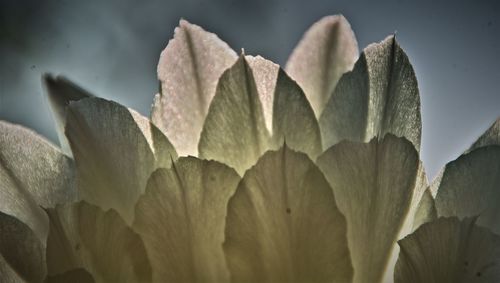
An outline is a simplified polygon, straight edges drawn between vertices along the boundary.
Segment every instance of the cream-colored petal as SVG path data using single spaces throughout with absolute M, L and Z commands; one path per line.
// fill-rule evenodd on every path
M 81 268 L 77 268 L 63 273 L 51 276 L 49 276 L 45 279 L 44 283 L 69 283 L 67 282 L 76 283 L 94 283 L 95 281 L 90 273 L 84 269 Z
M 466 153 L 478 148 L 490 145 L 500 145 L 500 118 L 499 118 L 487 129 L 488 130 L 476 140 L 466 152 Z
M 337 208 L 334 196 L 330 187 L 321 172 L 307 156 L 284 147 L 280 150 L 267 152 L 251 169 L 247 171 L 236 192 L 229 202 L 226 224 L 224 249 L 233 282 L 350 282 L 353 274 L 346 237 L 346 220 Z
M 494 234 L 487 229 L 474 225 L 474 219 L 470 218 L 460 221 L 456 218 L 439 218 L 438 220 L 423 225 L 412 234 L 399 242 L 401 251 L 396 268 L 394 280 L 398 283 L 419 283 L 423 282 L 430 283 L 447 283 L 500 282 L 500 236 Z
M 447 164 L 440 182 L 435 201 L 437 210 L 439 216 L 447 216 L 470 217 L 479 215 L 477 222 L 478 225 L 487 227 L 497 234 L 500 232 L 500 146 L 496 145 L 492 145 L 478 148 L 470 152 Z
M 429 188 L 423 194 L 414 217 L 414 220 L 412 229 L 415 230 L 423 224 L 428 223 L 426 222 L 431 222 L 437 219 L 437 210 L 435 205 L 435 201 Z
M 48 232 L 48 218 L 40 206 L 47 207 L 52 207 L 57 204 L 73 200 L 77 198 L 74 176 L 74 168 L 73 161 L 58 150 L 42 137 L 23 127 L 0 121 L 0 211 L 18 218 L 33 230 L 43 244 L 45 243 Z
M 412 142 L 418 151 L 420 150 L 421 132 L 420 98 L 415 74 L 407 56 L 396 41 L 394 36 L 390 36 L 380 43 L 370 45 L 365 49 L 352 70 L 341 77 L 333 94 L 330 98 L 319 120 L 324 148 L 327 148 L 345 139 L 355 141 L 368 141 L 377 136 L 381 138 L 387 133 L 391 133 L 397 136 L 406 138 Z
M 98 98 L 87 98 L 71 104 L 67 111 L 67 118 L 66 133 L 73 152 L 77 170 L 78 186 L 82 199 L 106 209 L 112 208 L 118 211 L 127 223 L 132 223 L 135 204 L 140 195 L 144 192 L 149 175 L 158 167 L 169 167 L 172 159 L 177 157 L 174 149 L 168 140 L 148 119 L 133 111 L 113 102 Z
M 210 103 L 215 93 L 217 82 L 222 73 L 236 61 L 237 55 L 229 46 L 215 35 L 204 30 L 200 27 L 182 19 L 175 31 L 174 38 L 170 40 L 166 48 L 161 54 L 158 66 L 158 78 L 161 84 L 160 93 L 155 96 L 151 116 L 152 120 L 172 142 L 180 155 L 197 155 L 197 144 Z
M 264 151 L 270 148 L 270 138 L 264 120 L 263 111 L 255 81 L 251 70 L 243 54 L 232 67 L 224 72 L 219 81 L 214 99 L 211 104 L 204 124 L 199 143 L 199 154 L 201 158 L 217 160 L 234 168 L 239 174 L 243 174 L 245 170 L 254 164 Z
M 416 151 L 411 143 L 403 138 L 398 138 L 392 135 L 387 135 L 380 141 L 374 139 L 369 143 L 361 143 L 344 141 L 330 148 L 318 158 L 317 164 L 325 175 L 332 188 L 340 210 L 346 217 L 347 221 L 349 247 L 355 272 L 353 282 L 386 282 L 383 278 L 391 273 L 397 257 L 396 242 L 405 232 L 407 226 L 410 230 L 413 217 L 412 210 L 415 210 L 423 192 L 427 185 L 421 173 L 421 165 Z
M 136 217 L 133 227 L 143 238 L 152 264 L 155 282 L 228 282 L 229 277 L 222 248 L 226 215 L 227 202 L 235 191 L 240 178 L 234 170 L 218 162 L 201 160 L 193 157 L 180 158 L 170 169 L 158 169 L 149 180 L 146 192 L 139 200 L 136 209 Z
M 45 257 L 45 243 L 40 240 L 33 230 L 16 218 L 7 214 L 0 212 L 0 282 L 18 282 L 21 280 L 28 282 L 42 282 L 47 272 Z
M 328 100 L 332 94 L 342 74 L 351 70 L 358 56 L 358 45 L 350 25 L 342 15 L 326 16 L 314 24 L 310 27 L 296 47 L 288 60 L 286 67 L 287 73 L 301 86 L 310 102 L 315 112 L 317 117 L 319 117 Z
M 142 240 L 124 221 L 114 210 L 103 211 L 98 207 L 82 202 L 61 205 L 47 211 L 51 220 L 50 232 L 47 243 L 47 260 L 48 274 L 52 276 L 78 268 L 83 268 L 89 271 L 97 282 L 150 282 L 152 275 L 151 267 Z
M 281 70 L 278 65 L 262 58 L 242 55 L 235 65 L 222 75 L 216 95 L 210 107 L 201 137 L 199 147 L 200 157 L 217 160 L 236 168 L 239 174 L 243 174 L 246 169 L 253 165 L 264 151 L 274 148 L 279 148 L 285 142 L 293 149 L 307 153 L 311 158 L 315 158 L 322 152 L 320 130 L 312 109 L 300 87 Z M 268 132 L 272 128 L 272 135 Z
M 53 116 L 55 120 L 56 128 L 59 141 L 62 150 L 67 156 L 72 156 L 71 150 L 69 144 L 65 135 L 66 113 L 67 108 L 70 102 L 93 96 L 93 95 L 78 86 L 66 78 L 59 76 L 55 77 L 49 74 L 45 74 L 42 79 L 48 99 L 49 100 Z
M 285 142 L 291 148 L 308 154 L 311 159 L 315 159 L 322 152 L 321 137 L 319 126 L 313 111 L 306 97 L 300 88 L 284 71 L 280 69 L 277 77 L 276 88 L 274 94 L 273 117 L 273 138 L 275 145 L 280 146 Z
M 26 283 L 26 282 L 9 264 L 2 256 L 0 253 L 0 277 L 3 281 L 1 282 L 8 283 Z
M 493 145 L 500 145 L 500 118 L 498 118 L 471 146 L 470 148 L 466 150 L 463 154 L 466 154 L 478 148 Z M 447 167 L 443 167 L 432 182 L 431 191 L 434 197 L 436 195 Z
M 19 188 L 29 193 L 38 205 L 45 207 L 53 207 L 57 204 L 76 200 L 77 195 L 76 191 L 74 175 L 74 162 L 44 138 L 32 131 L 21 126 L 0 121 L 0 164 L 1 170 L 6 172 Z
M 246 54 L 245 58 L 252 72 L 256 85 L 262 107 L 265 122 L 267 130 L 271 133 L 273 129 L 273 107 L 275 92 L 280 66 L 259 56 L 253 57 Z

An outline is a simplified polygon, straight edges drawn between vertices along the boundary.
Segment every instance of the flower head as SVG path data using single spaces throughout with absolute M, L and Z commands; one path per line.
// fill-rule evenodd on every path
M 416 77 L 408 58 L 394 36 L 366 47 L 359 56 L 356 39 L 344 16 L 328 16 L 315 23 L 306 33 L 290 57 L 285 69 L 259 56 L 239 55 L 215 35 L 183 20 L 160 57 L 158 76 L 161 86 L 154 99 L 150 119 L 117 103 L 96 97 L 64 78 L 47 75 L 43 78 L 59 134 L 60 149 L 23 126 L 0 122 L 0 275 L 3 281 L 56 282 L 339 282 L 495 282 L 500 280 L 500 209 L 500 119 L 468 151 L 445 167 L 439 177 L 429 185 L 419 156 L 421 135 L 420 100 Z

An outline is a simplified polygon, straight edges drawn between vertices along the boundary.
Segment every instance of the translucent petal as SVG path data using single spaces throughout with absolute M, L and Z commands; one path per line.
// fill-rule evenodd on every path
M 437 219 L 437 212 L 434 199 L 429 188 L 424 193 L 421 199 L 414 218 L 413 228 L 411 229 L 415 230 L 423 224 L 429 222 L 431 222 Z
M 70 271 L 76 268 L 83 268 L 89 271 L 97 282 L 151 282 L 151 267 L 149 263 L 144 245 L 140 237 L 128 227 L 122 218 L 113 210 L 103 212 L 100 208 L 83 202 L 61 205 L 47 211 L 49 215 L 51 224 L 47 245 L 47 260 L 48 274 L 52 276 Z
M 74 173 L 74 162 L 44 138 L 32 131 L 21 126 L 0 121 L 0 166 L 14 181 L 20 190 L 24 190 L 30 194 L 38 205 L 45 207 L 53 207 L 57 204 L 76 200 L 77 195 L 76 193 Z
M 52 207 L 59 203 L 75 200 L 77 196 L 74 178 L 74 165 L 72 160 L 39 135 L 23 127 L 0 121 L 0 211 L 18 218 L 33 230 L 43 244 L 45 243 L 48 232 L 48 219 L 41 207 Z
M 262 107 L 254 78 L 251 70 L 243 54 L 235 64 L 222 75 L 219 81 L 216 92 L 203 127 L 199 144 L 199 153 L 201 158 L 217 160 L 234 168 L 240 174 L 253 165 L 263 152 L 270 148 L 270 138 L 265 124 Z
M 307 30 L 288 60 L 286 67 L 287 73 L 302 87 L 315 112 L 317 117 L 319 117 L 328 100 L 332 94 L 338 81 L 343 73 L 351 70 L 358 56 L 358 46 L 353 32 L 347 20 L 342 15 L 326 16 L 314 24 Z
M 234 192 L 240 179 L 234 170 L 218 162 L 201 160 L 191 157 L 178 159 L 171 169 L 160 169 L 154 172 L 149 180 L 146 192 L 139 200 L 136 209 L 136 218 L 133 227 L 143 238 L 152 264 L 155 282 L 228 282 L 229 278 L 222 247 L 227 204 L 230 197 Z
M 500 146 L 496 145 L 492 145 L 478 148 L 470 152 L 447 164 L 439 184 L 435 202 L 437 210 L 439 216 L 446 216 L 471 217 L 479 215 L 477 222 L 478 225 L 487 227 L 496 233 L 500 233 L 500 212 L 499 208 L 500 198 Z
M 243 56 L 222 76 L 217 89 L 217 93 L 210 107 L 201 137 L 199 146 L 200 156 L 204 158 L 218 160 L 235 168 L 241 174 L 256 162 L 264 151 L 281 147 L 285 141 L 293 149 L 307 153 L 312 158 L 316 158 L 322 150 L 320 130 L 312 109 L 300 87 L 292 80 L 275 64 L 260 57 Z M 272 138 L 270 138 L 269 128 L 272 128 Z
M 418 154 L 411 143 L 403 138 L 398 138 L 392 135 L 387 135 L 380 141 L 374 139 L 369 143 L 361 143 L 344 141 L 330 148 L 318 158 L 317 164 L 325 175 L 333 190 L 340 210 L 345 215 L 347 220 L 349 247 L 355 272 L 353 282 L 385 282 L 384 276 L 392 275 L 392 269 L 397 258 L 396 242 L 403 235 L 411 231 L 415 211 L 427 184 L 422 172 Z
M 256 85 L 263 111 L 264 118 L 268 132 L 272 132 L 273 128 L 273 105 L 278 74 L 280 70 L 280 66 L 270 61 L 265 59 L 260 56 L 253 57 L 253 56 L 246 55 L 245 58 L 252 72 Z
M 55 77 L 49 74 L 45 74 L 42 79 L 48 98 L 56 125 L 57 134 L 61 148 L 66 155 L 72 156 L 71 150 L 69 144 L 65 135 L 66 113 L 67 108 L 70 102 L 94 96 L 64 77 L 59 76 Z
M 467 152 L 469 152 L 477 148 L 478 148 L 490 145 L 500 145 L 500 118 L 498 118 L 487 130 L 485 133 L 478 138 L 468 150 Z
M 135 204 L 138 198 L 144 191 L 150 174 L 158 167 L 169 167 L 172 159 L 176 158 L 175 150 L 165 136 L 143 116 L 116 103 L 98 98 L 87 98 L 71 104 L 68 109 L 66 130 L 66 134 L 70 143 L 76 164 L 79 190 L 82 199 L 106 209 L 113 208 L 117 210 L 127 223 L 132 223 Z
M 347 245 L 345 217 L 338 211 L 332 190 L 319 170 L 307 156 L 284 147 L 278 151 L 267 152 L 254 167 L 247 171 L 234 196 L 230 199 L 226 224 L 224 249 L 233 282 L 350 282 L 353 272 Z
M 31 228 L 14 217 L 0 212 L 0 282 L 17 282 L 26 280 L 28 282 L 41 282 L 44 278 L 47 272 L 45 258 L 45 243 L 41 241 Z
M 65 283 L 69 282 L 74 283 L 93 283 L 95 282 L 91 274 L 86 271 L 86 270 L 81 268 L 77 268 L 63 273 L 51 276 L 48 276 L 44 282 L 45 283 Z
M 162 53 L 158 65 L 158 75 L 161 85 L 160 93 L 156 95 L 153 105 L 151 116 L 152 120 L 172 142 L 180 155 L 197 155 L 197 146 L 201 130 L 211 101 L 214 95 L 217 82 L 221 74 L 236 61 L 236 53 L 224 42 L 215 35 L 204 30 L 200 27 L 181 19 L 173 38 Z
M 368 141 L 377 136 L 381 138 L 387 133 L 391 133 L 397 136 L 408 138 L 419 152 L 421 139 L 421 125 L 420 100 L 416 77 L 407 56 L 396 41 L 394 36 L 390 36 L 380 43 L 370 45 L 365 49 L 356 63 L 353 70 L 343 75 L 339 81 L 333 94 L 330 98 L 319 120 L 324 147 L 327 148 L 345 139 L 355 141 Z
M 274 143 L 278 148 L 285 142 L 291 148 L 308 154 L 311 159 L 316 159 L 318 155 L 322 152 L 321 137 L 319 126 L 312 109 L 306 97 L 298 85 L 281 69 L 278 74 L 274 96 L 273 121 L 273 137 Z
M 467 219 L 460 221 L 456 218 L 441 218 L 433 222 L 424 224 L 411 235 L 399 242 L 401 252 L 396 267 L 394 279 L 396 283 L 424 282 L 429 283 L 447 283 L 500 282 L 500 237 L 487 229 L 474 225 L 474 219 Z

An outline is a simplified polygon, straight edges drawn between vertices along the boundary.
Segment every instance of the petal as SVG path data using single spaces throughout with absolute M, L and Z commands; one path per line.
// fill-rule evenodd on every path
M 48 274 L 52 276 L 78 268 L 84 268 L 92 274 L 96 282 L 146 282 L 151 281 L 151 269 L 143 243 L 140 237 L 128 227 L 122 218 L 113 210 L 103 212 L 100 208 L 83 202 L 61 205 L 47 211 L 51 222 L 50 232 L 47 243 L 47 262 Z
M 498 206 L 500 199 L 500 146 L 492 145 L 491 146 L 481 147 L 461 156 L 458 159 L 447 164 L 440 182 L 435 201 L 437 210 L 439 216 L 457 216 L 461 218 L 479 215 L 477 222 L 478 225 L 487 227 L 496 233 L 500 233 L 500 213 Z
M 42 243 L 45 243 L 48 232 L 48 220 L 46 214 L 40 207 L 52 207 L 59 203 L 75 200 L 77 196 L 74 178 L 74 168 L 73 161 L 62 153 L 43 138 L 31 131 L 20 126 L 0 121 L 0 211 L 13 216 L 25 223 L 34 231 Z
M 245 59 L 250 67 L 254 78 L 262 107 L 266 127 L 269 132 L 272 132 L 273 126 L 273 105 L 276 87 L 280 66 L 259 56 L 253 57 L 246 54 Z
M 57 132 L 61 148 L 66 155 L 72 156 L 71 150 L 65 134 L 66 116 L 66 112 L 70 102 L 94 96 L 64 77 L 59 76 L 55 77 L 49 74 L 45 74 L 42 79 L 50 104 L 53 115 L 55 120 Z
M 217 86 L 216 94 L 211 104 L 204 124 L 199 143 L 199 154 L 201 158 L 217 160 L 234 168 L 240 174 L 253 165 L 263 152 L 270 147 L 270 140 L 263 116 L 263 111 L 256 85 L 252 72 L 243 54 L 235 64 L 222 75 Z
M 484 133 L 472 144 L 470 148 L 466 150 L 463 154 L 467 154 L 476 149 L 479 148 L 491 145 L 500 145 L 500 117 L 488 128 L 485 133 Z M 433 196 L 436 196 L 438 190 L 447 167 L 444 167 L 439 171 L 437 175 L 434 179 L 430 188 Z
M 116 103 L 98 98 L 87 98 L 71 104 L 67 112 L 66 134 L 70 143 L 75 160 L 77 171 L 79 191 L 83 199 L 104 209 L 115 208 L 127 223 L 132 223 L 135 203 L 145 189 L 147 180 L 152 172 L 159 167 L 169 167 L 172 159 L 176 158 L 175 150 L 165 136 L 143 116 Z
M 498 118 L 482 136 L 478 138 L 468 150 L 467 152 L 469 152 L 477 148 L 478 148 L 490 145 L 500 145 L 500 118 Z
M 226 224 L 224 249 L 233 282 L 350 282 L 353 272 L 347 246 L 345 217 L 337 209 L 335 199 L 331 189 L 324 177 L 307 155 L 295 152 L 285 147 L 277 151 L 267 152 L 254 167 L 247 171 L 234 196 L 230 199 Z
M 286 68 L 287 73 L 301 86 L 310 102 L 318 118 L 321 114 L 325 105 L 333 92 L 338 81 L 344 72 L 351 70 L 358 56 L 358 45 L 350 25 L 342 15 L 326 16 L 314 24 L 313 24 L 305 34 L 292 53 L 287 63 Z
M 14 217 L 0 212 L 0 277 L 2 282 L 9 281 L 18 282 L 17 280 L 31 282 L 41 282 L 45 277 L 47 271 L 45 261 L 45 243 L 41 241 L 32 229 Z
M 199 147 L 201 157 L 220 161 L 233 167 L 241 174 L 252 165 L 267 150 L 280 147 L 285 141 L 293 149 L 307 153 L 312 158 L 316 158 L 322 150 L 319 126 L 312 109 L 300 87 L 281 70 L 278 65 L 262 58 L 242 55 L 235 65 L 222 76 L 213 102 L 210 107 L 201 137 Z M 269 129 L 272 129 L 272 139 L 270 139 Z M 235 109 L 230 111 L 226 109 Z
M 26 282 L 6 261 L 2 256 L 0 253 L 0 278 L 5 281 L 3 282 L 10 283 L 24 283 Z
M 410 230 L 413 220 L 414 212 L 427 185 L 421 173 L 421 165 L 416 151 L 411 143 L 403 138 L 398 138 L 392 135 L 386 135 L 384 139 L 378 142 L 376 138 L 369 143 L 360 143 L 344 141 L 330 148 L 318 158 L 317 164 L 324 173 L 334 192 L 340 211 L 345 215 L 347 220 L 349 247 L 355 272 L 354 282 L 382 282 L 383 276 L 390 274 L 397 255 L 396 242 L 406 231 L 406 225 Z
M 395 272 L 395 282 L 437 282 L 500 282 L 500 238 L 487 229 L 474 225 L 474 219 L 467 219 L 460 221 L 456 218 L 441 218 L 436 221 L 423 225 L 411 235 L 399 242 L 401 249 Z
M 9 124 L 0 120 L 0 165 L 15 182 L 18 187 L 22 187 L 25 191 L 31 195 L 37 204 L 46 207 L 53 207 L 57 204 L 76 200 L 77 195 L 76 191 L 74 173 L 74 162 L 45 139 L 34 132 L 18 125 Z
M 158 75 L 161 85 L 161 91 L 155 98 L 151 115 L 152 120 L 168 137 L 181 155 L 197 155 L 197 145 L 207 111 L 215 92 L 217 82 L 223 71 L 232 65 L 237 57 L 234 51 L 214 34 L 207 32 L 200 27 L 181 20 L 173 38 L 162 53 L 158 66 Z
M 63 273 L 47 277 L 44 283 L 64 283 L 68 282 L 77 283 L 93 283 L 95 282 L 91 274 L 86 271 L 87 270 L 81 268 L 77 268 Z
M 415 230 L 423 224 L 429 222 L 431 222 L 437 219 L 437 210 L 435 205 L 435 201 L 429 189 L 426 189 L 421 199 L 414 217 L 413 230 Z
M 273 123 L 273 140 L 276 145 L 280 146 L 285 142 L 291 148 L 308 154 L 311 159 L 315 159 L 322 152 L 321 137 L 319 126 L 313 111 L 306 97 L 298 85 L 292 80 L 288 76 L 281 68 L 278 74 L 274 96 Z
M 235 190 L 240 179 L 234 170 L 218 162 L 200 160 L 193 157 L 180 158 L 171 169 L 160 169 L 154 172 L 149 181 L 146 192 L 140 199 L 136 207 L 136 217 L 133 228 L 143 237 L 152 264 L 155 282 L 227 282 L 229 277 L 222 249 L 227 202 Z
M 415 74 L 407 56 L 396 41 L 394 36 L 390 36 L 380 43 L 370 45 L 365 49 L 356 63 L 352 72 L 346 73 L 340 80 L 333 94 L 330 98 L 319 120 L 323 141 L 323 145 L 326 149 L 344 139 L 355 141 L 368 141 L 377 136 L 381 138 L 387 133 L 391 133 L 397 136 L 406 138 L 412 142 L 418 151 L 420 149 L 421 133 L 420 98 Z

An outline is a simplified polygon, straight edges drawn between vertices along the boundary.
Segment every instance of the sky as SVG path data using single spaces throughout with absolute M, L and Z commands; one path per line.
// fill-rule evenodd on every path
M 421 157 L 430 179 L 448 162 L 456 158 L 500 116 L 500 67 L 500 0 L 475 0 L 461 1 L 445 0 L 329 1 L 265 0 L 243 1 L 227 0 L 139 1 L 135 0 L 81 1 L 55 0 L 18 1 L 0 0 L 0 119 L 26 126 L 57 143 L 53 121 L 41 83 L 41 74 L 47 72 L 64 75 L 96 95 L 116 101 L 149 116 L 152 99 L 158 88 L 156 68 L 160 52 L 165 47 L 180 19 L 185 19 L 217 34 L 235 50 L 245 49 L 245 54 L 262 56 L 283 66 L 294 47 L 308 27 L 323 16 L 342 13 L 349 21 L 356 35 L 360 49 L 389 35 L 396 32 L 398 41 L 408 55 L 416 73 L 419 84 L 422 106 L 423 131 Z

